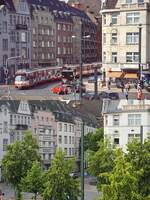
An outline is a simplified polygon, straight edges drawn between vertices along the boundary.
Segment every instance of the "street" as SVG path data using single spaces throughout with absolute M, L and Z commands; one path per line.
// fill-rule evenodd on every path
M 94 200 L 95 198 L 100 196 L 100 195 L 97 190 L 96 187 L 97 186 L 88 185 L 90 184 L 85 184 L 85 200 Z M 4 194 L 4 196 L 3 200 L 14 200 L 14 192 L 11 188 L 11 187 L 5 184 L 1 183 L 0 184 L 0 188 Z M 26 200 L 30 200 L 32 198 L 32 194 L 28 193 L 23 193 L 23 199 Z M 40 196 L 38 199 L 39 200 L 41 200 Z M 78 199 L 80 200 L 80 198 Z
M 0 86 L 0 99 L 7 99 L 8 93 L 12 100 L 22 99 L 31 100 L 29 99 L 36 100 L 49 100 L 47 99 L 54 100 L 59 100 L 63 99 L 68 100 L 79 100 L 79 94 L 77 93 L 73 93 L 65 95 L 60 95 L 52 93 L 51 89 L 57 85 L 59 85 L 59 82 L 55 83 L 48 83 L 27 89 L 21 89 L 23 90 L 16 89 L 13 85 L 9 86 L 9 90 L 8 91 L 8 86 Z M 121 90 L 120 88 L 116 88 L 115 85 L 112 85 L 110 89 L 111 92 L 116 92 L 119 94 L 119 98 L 121 99 L 125 99 L 125 94 L 121 92 Z M 86 91 L 89 92 L 89 91 L 92 92 L 94 91 L 94 83 L 88 83 L 87 79 L 86 79 L 83 81 L 86 86 Z M 135 88 L 131 88 L 129 92 L 129 99 L 136 99 L 137 94 L 137 90 Z M 150 99 L 150 93 L 145 90 L 143 90 L 144 95 L 146 99 Z M 98 92 L 107 91 L 107 88 L 105 87 L 101 88 L 98 83 Z

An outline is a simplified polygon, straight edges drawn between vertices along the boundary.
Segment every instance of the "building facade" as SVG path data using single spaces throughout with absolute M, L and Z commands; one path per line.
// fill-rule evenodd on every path
M 127 151 L 127 146 L 125 146 L 135 138 L 139 140 L 143 139 L 142 140 L 142 143 L 149 135 L 150 137 L 150 124 L 149 120 L 150 114 L 149 110 L 150 106 L 150 101 L 148 100 L 139 101 L 137 100 L 125 101 L 127 100 L 122 100 L 118 101 L 105 101 L 103 107 L 104 127 L 104 133 L 105 137 L 109 139 L 112 145 L 114 145 L 120 148 L 125 152 Z
M 0 44 L 1 42 L 0 49 L 1 54 L 0 57 L 0 78 L 1 82 L 5 83 L 7 77 L 8 83 L 13 82 L 15 73 L 18 69 L 24 68 L 28 68 L 31 64 L 31 27 L 30 12 L 26 0 L 22 1 L 15 1 L 11 0 L 9 1 L 5 0 L 0 3 L 0 12 L 1 18 L 0 16 L 1 24 L 1 35 Z
M 109 0 L 103 2 L 101 13 L 102 15 L 102 39 L 103 69 L 104 67 L 107 73 L 117 71 L 121 71 L 125 72 L 126 70 L 133 71 L 137 72 L 139 67 L 139 61 L 143 69 L 144 70 L 149 70 L 150 57 L 149 53 L 150 49 L 150 35 L 149 31 L 150 27 L 149 23 L 150 19 L 149 14 L 149 7 L 150 3 L 149 0 L 133 0 L 129 1 L 123 0 L 115 0 L 113 1 Z M 139 41 L 140 28 L 141 30 L 141 41 Z M 119 76 L 122 74 L 114 74 L 114 78 L 115 76 Z M 141 44 L 141 52 L 139 52 L 139 47 Z M 141 55 L 141 62 L 139 59 L 139 55 Z

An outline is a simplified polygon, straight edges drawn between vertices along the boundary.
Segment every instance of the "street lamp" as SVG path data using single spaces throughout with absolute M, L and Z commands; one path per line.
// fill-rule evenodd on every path
M 140 23 L 138 27 L 139 29 L 139 80 L 141 80 L 142 76 L 142 72 L 141 59 L 141 44 L 142 30 L 142 26 Z
M 84 43 L 84 39 L 90 38 L 92 36 L 88 35 L 82 36 L 82 30 L 81 28 L 81 33 L 80 37 L 81 41 L 80 48 L 80 96 L 79 94 L 80 98 L 81 101 L 82 97 L 82 90 L 83 76 L 83 63 L 82 48 L 82 40 Z M 76 38 L 75 34 L 74 36 L 73 34 L 72 38 Z

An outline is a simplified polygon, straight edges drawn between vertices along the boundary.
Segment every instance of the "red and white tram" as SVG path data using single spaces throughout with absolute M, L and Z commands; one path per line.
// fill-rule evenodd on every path
M 63 67 L 51 67 L 36 69 L 22 69 L 17 71 L 15 75 L 15 81 L 14 83 L 15 87 L 20 89 L 25 88 L 31 87 L 40 84 L 45 83 L 51 81 L 57 81 L 62 79 L 63 78 L 62 73 L 64 69 L 70 69 L 70 70 L 74 71 L 74 75 L 76 78 L 80 76 L 80 66 L 78 65 L 66 65 L 65 68 Z M 88 76 L 94 74 L 94 68 L 96 64 L 85 64 L 82 66 L 82 70 L 83 76 Z

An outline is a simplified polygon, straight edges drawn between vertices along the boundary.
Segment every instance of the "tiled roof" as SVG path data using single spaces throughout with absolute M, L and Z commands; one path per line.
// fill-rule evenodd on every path
M 9 10 L 14 12 L 15 10 L 14 3 L 13 5 L 13 0 L 0 0 L 0 5 L 5 5 Z
M 118 1 L 119 0 L 106 0 L 106 5 L 102 8 L 107 9 L 114 9 Z
M 64 2 L 63 2 L 56 0 L 27 0 L 32 9 L 34 9 L 36 8 L 37 10 L 42 9 L 43 6 L 47 7 L 53 14 L 55 18 L 55 19 L 64 20 L 70 20 L 70 21 L 72 20 L 71 16 L 81 16 L 79 17 L 89 20 L 91 19 L 82 11 L 78 9 L 74 8 L 70 6 Z M 62 10 L 62 14 L 61 12 Z

